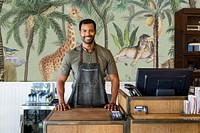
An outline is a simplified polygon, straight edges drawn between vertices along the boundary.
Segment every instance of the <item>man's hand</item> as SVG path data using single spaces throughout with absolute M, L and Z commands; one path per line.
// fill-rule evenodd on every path
M 113 111 L 111 110 L 118 110 L 118 106 L 114 103 L 108 103 L 110 104 L 106 104 L 104 107 L 105 109 Z
M 70 104 L 60 103 L 57 105 L 56 104 L 55 110 L 58 111 L 65 111 L 71 108 L 69 105 Z

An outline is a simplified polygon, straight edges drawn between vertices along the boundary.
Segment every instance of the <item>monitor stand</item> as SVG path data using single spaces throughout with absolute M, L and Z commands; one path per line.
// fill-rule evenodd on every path
M 171 80 L 158 80 L 157 84 L 156 95 L 157 96 L 175 96 L 175 90 L 173 88 L 173 81 Z
M 173 89 L 156 89 L 156 96 L 175 96 L 175 90 Z

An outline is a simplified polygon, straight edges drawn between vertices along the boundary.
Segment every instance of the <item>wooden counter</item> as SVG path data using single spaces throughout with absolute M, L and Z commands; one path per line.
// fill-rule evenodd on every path
M 69 110 L 60 112 L 58 111 L 52 111 L 50 115 L 44 120 L 43 127 L 43 133 L 114 133 L 112 132 L 119 133 L 126 133 L 127 127 L 127 121 L 123 120 L 112 120 L 110 116 L 110 112 L 103 108 L 74 108 Z
M 183 111 L 183 101 L 187 99 L 187 97 L 185 96 L 136 96 L 132 97 L 128 95 L 122 90 L 121 89 L 119 90 L 118 99 L 119 105 L 124 111 L 127 115 L 130 115 L 135 113 L 134 111 L 134 107 L 140 105 L 149 107 L 148 108 L 148 113 L 154 113 L 152 114 L 159 113 L 165 113 L 169 114 L 172 113 L 182 113 Z
M 132 114 L 131 117 L 131 133 L 172 133 L 199 133 L 200 129 L 200 115 L 194 115 L 176 114 L 150 114 L 138 115 Z
M 122 109 L 127 115 L 127 116 L 130 121 L 130 133 L 200 133 L 200 115 L 196 114 L 183 114 L 183 101 L 187 99 L 187 97 L 185 96 L 148 96 L 132 97 L 126 94 L 123 90 L 119 90 L 118 100 L 119 104 L 119 105 Z M 134 111 L 134 107 L 139 105 L 140 106 L 146 106 L 148 109 L 147 113 L 138 113 Z

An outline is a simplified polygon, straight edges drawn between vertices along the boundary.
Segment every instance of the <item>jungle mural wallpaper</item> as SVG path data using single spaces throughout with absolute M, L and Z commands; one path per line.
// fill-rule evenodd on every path
M 81 40 L 78 33 L 78 24 L 81 19 L 86 18 L 91 18 L 95 20 L 97 24 L 97 34 L 95 39 L 97 43 L 111 50 L 117 65 L 121 82 L 122 81 L 134 81 L 137 68 L 141 67 L 170 68 L 174 67 L 174 13 L 182 8 L 196 8 L 200 7 L 200 3 L 196 0 L 0 0 L 0 81 L 4 82 L 9 81 L 56 81 L 59 67 L 65 54 L 81 43 Z

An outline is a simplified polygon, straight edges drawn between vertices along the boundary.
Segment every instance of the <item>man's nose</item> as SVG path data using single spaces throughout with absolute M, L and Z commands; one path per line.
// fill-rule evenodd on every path
M 85 33 L 86 36 L 90 35 L 90 33 L 91 32 L 87 31 Z

